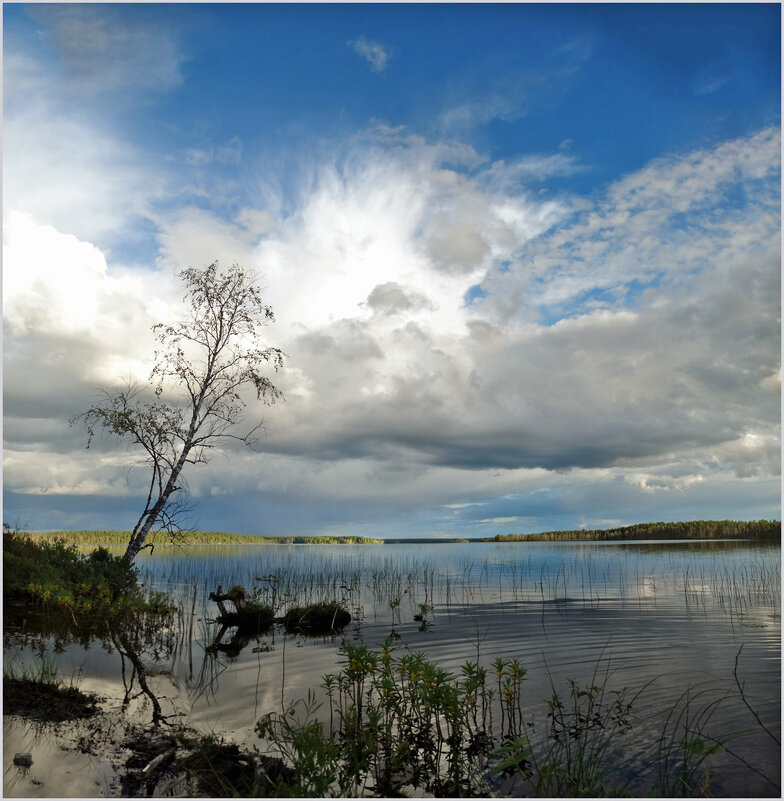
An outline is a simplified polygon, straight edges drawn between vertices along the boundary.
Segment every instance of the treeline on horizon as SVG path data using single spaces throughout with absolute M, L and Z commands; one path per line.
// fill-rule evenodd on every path
M 487 542 L 511 542 L 597 540 L 645 540 L 666 539 L 681 540 L 704 539 L 743 539 L 773 541 L 781 542 L 781 522 L 773 520 L 745 521 L 722 520 L 714 521 L 660 522 L 645 523 L 600 530 L 585 530 L 555 531 L 526 534 L 505 534 L 481 540 Z
M 359 536 L 262 536 L 221 532 L 182 532 L 172 536 L 168 531 L 151 531 L 146 541 L 156 546 L 184 545 L 251 544 L 383 544 L 383 540 Z M 40 542 L 61 539 L 69 544 L 86 545 L 127 545 L 132 532 L 117 530 L 88 530 L 66 531 L 62 530 L 49 532 L 29 532 L 28 536 L 34 541 Z
M 147 540 L 157 546 L 187 545 L 300 544 L 364 544 L 381 545 L 386 544 L 508 542 L 652 540 L 744 539 L 762 541 L 781 541 L 781 522 L 776 520 L 742 521 L 703 521 L 644 523 L 606 529 L 586 530 L 566 530 L 524 534 L 518 533 L 500 534 L 493 537 L 467 539 L 459 538 L 405 538 L 383 539 L 359 536 L 268 536 L 219 532 L 182 532 L 174 537 L 166 531 L 152 531 Z M 88 530 L 29 532 L 28 536 L 35 542 L 48 542 L 60 539 L 69 544 L 84 545 L 127 545 L 130 535 L 130 531 L 112 530 Z

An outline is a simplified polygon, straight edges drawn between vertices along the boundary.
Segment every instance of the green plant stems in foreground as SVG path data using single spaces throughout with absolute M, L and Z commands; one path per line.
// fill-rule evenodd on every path
M 522 692 L 527 670 L 516 660 L 498 658 L 490 670 L 468 660 L 454 676 L 417 653 L 394 654 L 390 639 L 378 650 L 348 643 L 341 648 L 341 671 L 323 676 L 329 713 L 321 713 L 313 690 L 280 713 L 268 713 L 256 724 L 257 735 L 294 770 L 295 782 L 281 782 L 274 792 L 288 796 L 395 796 L 405 792 L 440 796 L 486 796 L 499 791 L 502 781 L 511 795 L 548 797 L 619 796 L 642 790 L 645 794 L 689 796 L 710 793 L 711 759 L 725 744 L 702 733 L 723 698 L 710 697 L 704 705 L 697 694 L 682 700 L 667 714 L 658 743 L 646 764 L 639 764 L 638 746 L 632 736 L 634 706 L 644 687 L 634 692 L 609 689 L 609 668 L 599 677 L 599 665 L 588 685 L 569 681 L 567 693 L 559 693 L 552 683 L 543 724 L 524 711 Z

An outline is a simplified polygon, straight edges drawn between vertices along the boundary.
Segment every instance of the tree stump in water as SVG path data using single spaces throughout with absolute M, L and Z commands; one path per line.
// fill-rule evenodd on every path
M 273 622 L 274 612 L 272 608 L 248 599 L 246 590 L 240 586 L 233 586 L 225 594 L 219 584 L 217 591 L 209 594 L 209 599 L 217 603 L 220 613 L 218 620 L 225 627 L 237 626 L 241 631 L 259 633 L 269 630 Z M 227 601 L 234 605 L 235 611 L 230 611 L 226 606 Z

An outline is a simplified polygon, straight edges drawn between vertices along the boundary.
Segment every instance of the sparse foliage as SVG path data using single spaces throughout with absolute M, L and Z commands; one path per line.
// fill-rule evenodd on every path
M 261 347 L 260 328 L 274 320 L 272 309 L 263 303 L 262 294 L 251 273 L 237 264 L 222 272 L 216 262 L 203 269 L 189 268 L 179 274 L 186 288 L 187 316 L 173 324 L 152 326 L 159 344 L 147 393 L 135 384 L 113 393 L 104 391 L 104 399 L 73 419 L 83 421 L 88 431 L 88 447 L 99 430 L 142 448 L 151 471 L 145 506 L 130 536 L 125 558 L 130 563 L 142 548 L 153 547 L 144 541 L 155 525 L 176 531 L 183 501 L 181 473 L 186 464 L 207 463 L 210 451 L 229 438 L 250 445 L 261 426 L 261 421 L 244 431 L 239 430 L 245 415 L 246 404 L 241 391 L 252 387 L 258 400 L 273 404 L 282 395 L 264 372 L 271 367 L 277 371 L 283 364 L 283 353 L 275 347 Z

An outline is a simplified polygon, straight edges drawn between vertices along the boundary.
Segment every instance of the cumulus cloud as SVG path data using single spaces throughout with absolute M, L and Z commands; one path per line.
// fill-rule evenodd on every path
M 388 49 L 379 42 L 371 40 L 364 36 L 361 36 L 349 41 L 348 45 L 369 62 L 371 69 L 375 72 L 382 72 L 386 67 L 389 61 L 390 55 Z
M 33 103 L 26 111 L 6 120 L 4 124 L 4 146 L 6 154 L 13 153 L 13 158 L 4 159 L 5 207 L 26 211 L 61 230 L 75 235 L 86 241 L 112 243 L 122 237 L 117 232 L 132 230 L 139 219 L 150 214 L 149 202 L 166 183 L 166 174 L 157 173 L 131 148 L 101 134 L 92 124 L 73 115 L 38 108 Z
M 267 282 L 271 299 L 281 324 L 295 320 L 310 328 L 328 324 L 333 320 L 367 315 L 374 307 L 366 302 L 377 287 L 392 283 L 419 300 L 406 309 L 407 317 L 435 330 L 464 331 L 464 295 L 484 277 L 494 262 L 508 258 L 525 242 L 545 230 L 566 214 L 566 205 L 556 200 L 544 202 L 516 183 L 497 188 L 486 176 L 492 167 L 478 153 L 464 146 L 435 144 L 396 132 L 382 132 L 379 136 L 356 140 L 349 156 L 323 161 L 305 179 L 295 211 L 259 244 L 256 263 Z
M 381 205 L 374 191 L 398 193 L 405 199 L 413 179 L 399 165 L 381 180 L 376 168 L 370 194 L 360 171 L 333 185 L 318 206 L 344 212 L 339 229 L 354 237 L 332 247 L 305 224 L 287 235 L 302 249 L 288 251 L 287 264 L 307 264 L 307 251 L 319 253 L 319 267 L 327 265 L 336 298 L 346 292 L 357 301 L 324 307 L 324 316 L 298 310 L 319 349 L 300 353 L 301 380 L 314 388 L 280 413 L 285 423 L 269 435 L 268 447 L 281 453 L 310 454 L 323 460 L 403 458 L 433 468 L 477 470 L 629 469 L 663 460 L 689 460 L 689 476 L 648 478 L 644 488 L 686 487 L 715 470 L 775 472 L 777 460 L 761 450 L 739 469 L 726 445 L 748 435 L 775 442 L 778 436 L 779 307 L 778 212 L 773 201 L 778 157 L 773 133 L 766 131 L 754 137 L 656 164 L 613 185 L 592 210 L 577 212 L 573 220 L 548 228 L 542 208 L 528 197 L 493 196 L 477 177 L 449 176 L 451 208 L 416 203 L 424 188 L 437 199 L 445 182 L 444 170 L 419 172 L 411 202 Z M 429 248 L 433 230 L 457 208 L 468 208 L 490 256 L 468 263 L 469 274 L 446 271 Z M 336 355 L 349 334 L 335 326 L 341 318 L 359 320 L 384 356 L 338 363 Z M 408 220 L 394 229 L 394 259 L 371 247 L 379 228 L 362 227 L 362 209 L 374 208 L 373 221 Z M 539 225 L 504 227 L 498 209 L 514 202 L 518 217 L 539 220 Z M 478 275 L 487 294 L 466 308 L 462 296 Z M 720 198 L 738 190 L 754 201 L 729 209 Z M 538 323 L 541 308 L 559 320 L 555 325 Z M 363 198 L 352 209 L 344 203 L 355 191 Z M 366 308 L 395 313 L 362 318 Z M 282 271 L 270 285 L 290 286 Z M 286 312 L 297 317 L 297 296 Z M 689 226 L 677 215 L 689 208 Z M 640 203 L 640 193 L 657 200 Z M 636 281 L 647 290 L 631 292 Z M 727 452 L 720 466 L 715 454 Z
M 4 221 L 3 259 L 4 263 L 3 284 L 4 325 L 12 340 L 30 333 L 52 336 L 96 336 L 96 324 L 102 329 L 99 339 L 105 342 L 108 330 L 121 339 L 123 330 L 138 317 L 145 317 L 152 303 L 146 299 L 141 279 L 127 275 L 120 277 L 108 275 L 105 255 L 93 244 L 81 241 L 71 234 L 63 234 L 51 226 L 42 224 L 30 214 L 9 210 Z
M 252 258 L 253 251 L 268 224 L 268 218 L 261 210 L 243 209 L 235 220 L 226 220 L 211 211 L 191 206 L 186 206 L 173 211 L 159 214 L 157 221 L 159 229 L 157 236 L 159 247 L 157 263 L 174 273 L 185 266 L 202 267 L 218 259 L 227 264 L 234 262 L 247 265 Z
M 460 142 L 429 142 L 390 128 L 351 142 L 348 151 L 317 164 L 301 183 L 291 213 L 280 215 L 273 184 L 258 187 L 258 204 L 242 208 L 231 220 L 188 204 L 158 215 L 158 271 L 124 274 L 100 248 L 21 212 L 7 212 L 5 237 L 6 465 L 8 488 L 50 504 L 52 495 L 72 491 L 122 498 L 128 486 L 123 459 L 93 465 L 82 459 L 77 433 L 55 434 L 69 416 L 87 404 L 96 386 L 149 369 L 151 322 L 173 312 L 178 292 L 170 277 L 176 266 L 235 259 L 257 270 L 278 318 L 267 338 L 288 353 L 288 366 L 276 377 L 288 400 L 264 413 L 269 426 L 258 453 L 230 449 L 229 457 L 189 476 L 194 496 L 210 496 L 210 515 L 226 507 L 293 504 L 311 534 L 322 507 L 326 526 L 354 525 L 371 534 L 380 514 L 403 514 L 434 531 L 523 526 L 546 511 L 567 524 L 582 507 L 585 525 L 598 525 L 614 509 L 635 508 L 652 519 L 662 496 L 685 517 L 698 501 L 717 509 L 742 491 L 762 504 L 779 471 L 780 347 L 780 284 L 777 133 L 771 131 L 654 163 L 618 181 L 590 202 L 564 197 L 546 202 L 527 189 L 527 178 L 575 166 L 558 158 L 494 164 Z M 36 470 L 47 447 L 61 454 L 49 470 Z
M 419 309 L 434 310 L 433 304 L 423 294 L 408 290 L 397 283 L 389 281 L 376 286 L 368 297 L 367 304 L 376 312 L 387 314 L 396 314 Z
M 3 254 L 4 398 L 6 460 L 4 476 L 8 486 L 27 485 L 22 477 L 31 471 L 25 453 L 59 453 L 61 466 L 83 446 L 83 436 L 68 427 L 67 419 L 87 407 L 95 398 L 99 387 L 111 388 L 126 380 L 144 380 L 149 374 L 153 342 L 149 328 L 154 321 L 166 318 L 170 290 L 164 275 L 109 274 L 104 254 L 94 246 L 37 221 L 33 216 L 11 210 L 5 214 Z M 38 472 L 39 488 L 52 489 L 45 479 L 46 471 Z M 57 486 L 62 486 L 68 471 L 63 468 L 58 474 Z M 102 468 L 96 466 L 96 477 Z

